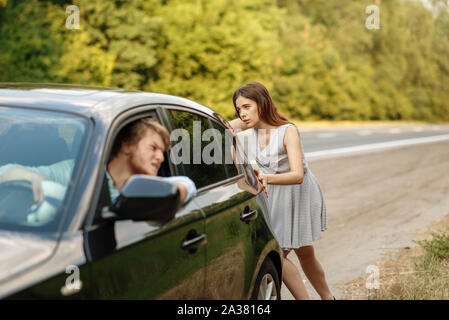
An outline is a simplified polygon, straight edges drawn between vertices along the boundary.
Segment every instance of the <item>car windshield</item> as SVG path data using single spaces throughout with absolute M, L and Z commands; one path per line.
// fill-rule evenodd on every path
M 87 121 L 80 117 L 63 113 L 15 108 L 0 107 L 0 229 L 21 229 L 41 231 L 56 231 L 61 217 L 61 209 L 66 198 L 69 184 L 73 179 L 72 175 L 78 161 L 86 130 Z

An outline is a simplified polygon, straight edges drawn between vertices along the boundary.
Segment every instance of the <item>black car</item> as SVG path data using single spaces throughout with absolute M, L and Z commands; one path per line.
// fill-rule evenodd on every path
M 30 184 L 19 180 L 0 183 L 0 298 L 30 299 L 279 299 L 282 264 L 282 251 L 265 222 L 266 206 L 259 195 L 261 188 L 234 136 L 226 130 L 226 121 L 209 108 L 183 98 L 160 94 L 85 86 L 19 83 L 0 83 L 0 168 L 10 165 L 46 166 L 70 159 L 74 164 L 70 172 L 70 183 L 65 186 L 48 180 L 43 182 L 44 200 L 35 204 Z M 200 134 L 201 146 L 193 145 L 186 157 L 189 161 L 174 161 L 177 150 L 173 146 L 165 155 L 165 160 L 158 172 L 159 176 L 185 175 L 196 183 L 197 195 L 182 207 L 167 222 L 151 221 L 156 212 L 173 211 L 178 204 L 171 200 L 174 192 L 161 179 L 135 176 L 128 182 L 131 186 L 119 204 L 112 204 L 107 190 L 106 167 L 113 143 L 121 129 L 128 123 L 143 117 L 154 117 L 172 133 L 176 130 L 190 136 L 190 146 L 195 143 L 193 137 Z M 205 150 L 212 140 L 224 151 L 229 149 L 234 152 L 217 152 L 223 161 L 207 162 L 197 153 Z M 132 193 L 142 184 L 151 187 L 144 199 Z M 221 134 L 221 139 L 212 139 L 210 132 Z

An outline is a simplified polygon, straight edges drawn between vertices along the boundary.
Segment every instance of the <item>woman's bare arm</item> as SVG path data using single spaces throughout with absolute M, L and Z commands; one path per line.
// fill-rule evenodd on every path
M 237 118 L 230 121 L 229 122 L 233 129 L 238 131 L 240 130 L 242 131 L 248 129 L 248 126 L 239 118 Z

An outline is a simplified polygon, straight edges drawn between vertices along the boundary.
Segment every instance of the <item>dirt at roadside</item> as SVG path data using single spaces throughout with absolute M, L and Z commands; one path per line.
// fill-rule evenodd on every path
M 392 292 L 399 288 L 394 287 L 398 284 L 398 277 L 405 274 L 409 274 L 415 272 L 414 266 L 416 259 L 423 254 L 423 250 L 417 243 L 411 247 L 407 247 L 397 250 L 390 251 L 384 254 L 381 260 L 377 261 L 376 264 L 378 267 L 378 288 L 388 286 Z M 336 285 L 343 294 L 342 299 L 351 300 L 368 300 L 375 290 L 367 290 L 367 280 L 369 285 L 368 275 L 364 277 L 359 277 L 350 281 Z M 421 228 L 413 231 L 416 241 L 423 240 L 430 240 L 432 237 L 432 232 L 446 231 L 449 230 L 449 213 L 442 220 L 433 222 L 428 228 Z
M 344 157 L 309 161 L 310 166 L 322 187 L 326 201 L 329 229 L 322 234 L 322 238 L 314 244 L 316 254 L 324 269 L 332 291 L 338 299 L 351 298 L 363 298 L 354 289 L 347 293 L 340 285 L 358 278 L 367 279 L 366 268 L 371 265 L 376 265 L 392 252 L 414 251 L 410 248 L 416 247 L 417 232 L 428 229 L 432 222 L 441 220 L 449 211 L 449 181 L 448 177 L 449 167 L 449 142 L 438 142 Z M 293 298 L 289 291 L 283 285 L 282 290 L 282 298 L 288 300 Z M 305 282 L 313 299 L 320 299 L 307 281 Z M 300 270 L 299 263 L 293 252 L 288 255 Z

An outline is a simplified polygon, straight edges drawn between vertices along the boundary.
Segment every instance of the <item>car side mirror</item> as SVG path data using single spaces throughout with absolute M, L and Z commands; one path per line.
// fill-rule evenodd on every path
M 130 219 L 136 221 L 165 221 L 173 218 L 180 207 L 180 194 L 176 185 L 161 178 L 145 175 L 134 175 L 127 181 L 122 189 L 120 194 L 116 201 L 111 208 L 111 211 L 117 214 L 120 220 L 125 219 Z

